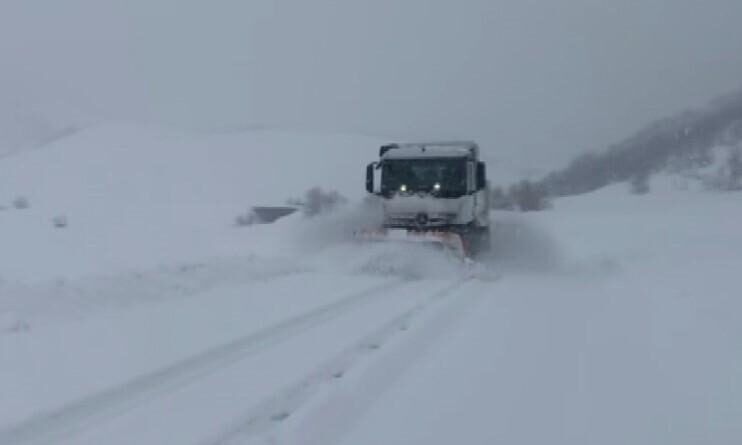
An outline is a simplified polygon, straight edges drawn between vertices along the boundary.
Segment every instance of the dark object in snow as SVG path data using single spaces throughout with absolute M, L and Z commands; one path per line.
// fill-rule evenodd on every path
M 22 210 L 27 209 L 31 206 L 27 198 L 22 196 L 18 196 L 20 197 L 15 198 L 13 202 L 13 206 L 15 209 Z
M 643 172 L 636 175 L 630 182 L 630 193 L 637 195 L 643 195 L 649 193 L 650 189 L 649 181 L 650 175 L 648 172 Z
M 252 223 L 263 224 L 267 224 L 275 222 L 279 219 L 297 212 L 297 207 L 281 206 L 257 206 L 252 208 L 252 213 L 255 219 Z
M 274 422 L 281 422 L 287 419 L 290 415 L 290 413 L 286 411 L 282 411 L 274 414 L 270 416 L 270 420 Z
M 281 218 L 294 213 L 299 209 L 297 207 L 289 206 L 258 206 L 256 207 L 252 207 L 248 212 L 238 215 L 235 220 L 235 224 L 238 226 L 249 226 L 255 224 L 267 224 L 272 223 Z
M 63 228 L 67 227 L 68 223 L 66 216 L 62 215 L 55 217 L 52 222 L 55 228 Z

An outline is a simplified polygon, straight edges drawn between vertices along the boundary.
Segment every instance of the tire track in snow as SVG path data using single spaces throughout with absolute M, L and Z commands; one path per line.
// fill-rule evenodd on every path
M 398 314 L 351 346 L 327 361 L 305 377 L 252 408 L 248 413 L 235 421 L 217 436 L 202 442 L 201 445 L 225 445 L 240 444 L 258 435 L 269 433 L 278 427 L 304 405 L 328 382 L 340 379 L 368 354 L 377 350 L 398 333 L 407 331 L 415 318 L 431 308 L 434 304 L 451 297 L 466 283 L 472 280 L 469 276 L 449 284 L 431 295 L 410 309 Z M 456 314 L 450 314 L 446 318 L 456 318 Z
M 312 310 L 208 350 L 147 374 L 141 375 L 127 382 L 77 400 L 55 409 L 42 413 L 0 430 L 0 445 L 54 443 L 61 438 L 79 433 L 92 425 L 121 414 L 160 395 L 171 392 L 212 373 L 236 363 L 261 350 L 328 322 L 382 294 L 390 295 L 389 291 L 407 284 L 409 280 L 397 279 L 349 295 L 337 301 L 323 305 Z
M 426 356 L 435 348 L 444 337 L 454 332 L 457 326 L 465 320 L 465 316 L 476 309 L 476 305 L 484 300 L 486 287 L 474 288 L 465 294 L 457 293 L 461 298 L 445 300 L 445 305 L 429 315 L 405 338 L 379 354 L 383 355 L 372 362 L 357 375 L 340 384 L 335 388 L 330 388 L 328 396 L 322 399 L 295 422 L 282 431 L 261 438 L 274 445 L 300 443 L 304 445 L 329 445 L 342 442 L 346 435 L 353 431 L 355 425 L 363 421 L 364 416 L 385 393 L 391 390 L 412 372 L 416 363 L 426 360 Z

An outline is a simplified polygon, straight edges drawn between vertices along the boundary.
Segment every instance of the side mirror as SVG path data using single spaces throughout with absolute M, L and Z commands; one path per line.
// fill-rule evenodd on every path
M 366 170 L 366 191 L 369 193 L 374 193 L 374 170 L 376 166 L 376 163 L 372 163 L 367 165 Z
M 486 188 L 487 179 L 486 176 L 486 164 L 481 161 L 477 163 L 476 176 L 476 186 L 477 190 L 481 190 Z

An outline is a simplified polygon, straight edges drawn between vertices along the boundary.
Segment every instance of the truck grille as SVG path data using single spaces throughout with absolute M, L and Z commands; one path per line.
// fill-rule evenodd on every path
M 453 223 L 455 219 L 455 214 L 451 213 L 436 213 L 432 214 L 419 213 L 415 214 L 397 214 L 386 217 L 385 224 L 388 227 L 401 227 L 405 228 L 410 227 L 440 227 L 449 225 Z

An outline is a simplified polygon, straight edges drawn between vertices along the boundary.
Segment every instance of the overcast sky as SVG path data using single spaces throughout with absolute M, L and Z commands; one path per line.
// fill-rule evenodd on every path
M 6 108 L 60 104 L 103 117 L 207 128 L 260 124 L 385 135 L 402 138 L 476 138 L 490 151 L 527 159 L 563 160 L 578 151 L 603 147 L 624 137 L 649 120 L 703 103 L 716 95 L 742 87 L 742 0 L 343 0 L 0 0 L 0 93 Z

